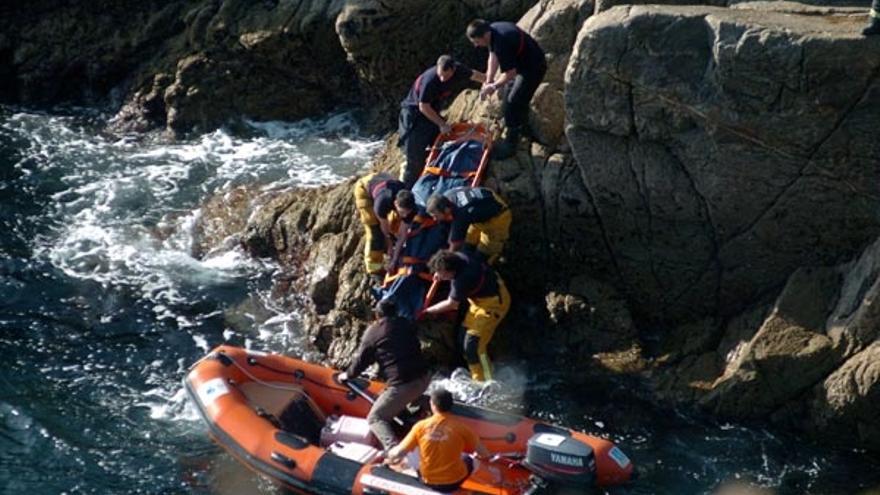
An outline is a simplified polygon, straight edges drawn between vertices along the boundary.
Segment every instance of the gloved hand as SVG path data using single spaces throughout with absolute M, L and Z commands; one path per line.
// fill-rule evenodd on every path
M 341 372 L 337 377 L 339 382 L 342 383 L 343 383 L 349 380 L 349 376 L 348 376 L 347 372 Z

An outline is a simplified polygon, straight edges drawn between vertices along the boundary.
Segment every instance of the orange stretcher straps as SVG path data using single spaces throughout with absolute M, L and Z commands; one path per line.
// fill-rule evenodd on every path
M 433 175 L 445 177 L 455 177 L 470 178 L 476 175 L 477 171 L 471 171 L 463 173 L 453 173 L 435 166 L 426 166 L 423 173 Z

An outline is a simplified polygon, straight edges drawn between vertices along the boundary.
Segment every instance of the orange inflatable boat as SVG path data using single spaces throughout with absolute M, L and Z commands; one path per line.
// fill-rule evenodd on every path
M 184 380 L 185 388 L 216 442 L 249 468 L 273 479 L 294 492 L 311 494 L 428 495 L 436 494 L 415 477 L 382 465 L 382 455 L 364 420 L 373 400 L 383 389 L 383 383 L 355 380 L 340 385 L 335 370 L 289 357 L 255 352 L 221 345 L 194 365 Z M 511 495 L 549 493 L 555 486 L 568 486 L 583 494 L 594 488 L 621 484 L 631 480 L 633 465 L 624 453 L 610 441 L 522 417 L 456 403 L 451 412 L 477 432 L 487 449 L 496 454 L 488 461 L 478 461 L 475 470 L 456 493 Z M 396 419 L 402 435 L 420 414 L 411 413 L 412 417 Z

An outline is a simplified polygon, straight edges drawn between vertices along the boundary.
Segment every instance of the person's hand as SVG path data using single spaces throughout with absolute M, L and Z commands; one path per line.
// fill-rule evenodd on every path
M 451 132 L 452 128 L 448 123 L 445 123 L 439 126 L 439 128 L 441 133 L 443 134 L 447 134 Z
M 396 446 L 388 450 L 384 464 L 395 464 L 401 461 L 402 455 L 402 451 Z
M 338 379 L 340 383 L 343 383 L 349 380 L 349 377 L 347 372 L 342 372 L 338 375 Z
M 480 100 L 485 99 L 492 95 L 497 89 L 497 86 L 493 83 L 488 83 L 483 85 L 480 91 Z

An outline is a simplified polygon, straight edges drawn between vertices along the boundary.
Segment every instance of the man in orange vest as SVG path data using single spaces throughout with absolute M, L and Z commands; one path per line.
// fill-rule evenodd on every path
M 420 452 L 419 477 L 430 489 L 443 493 L 455 492 L 474 470 L 473 460 L 464 453 L 475 452 L 478 457 L 488 458 L 490 454 L 480 441 L 478 436 L 467 426 L 448 414 L 454 403 L 451 393 L 441 388 L 430 392 L 430 404 L 432 416 L 417 422 L 400 444 L 390 450 L 388 454 L 388 461 L 393 463 L 401 460 L 406 453 L 418 447 Z

